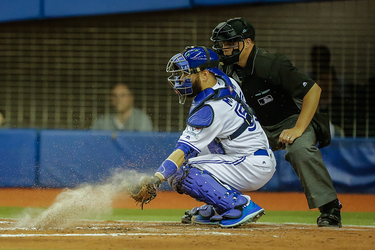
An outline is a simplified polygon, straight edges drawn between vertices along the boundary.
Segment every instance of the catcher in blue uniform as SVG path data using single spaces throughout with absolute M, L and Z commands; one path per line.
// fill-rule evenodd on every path
M 233 227 L 255 221 L 264 214 L 264 209 L 253 202 L 250 197 L 241 192 L 257 190 L 270 180 L 275 171 L 276 163 L 265 133 L 250 108 L 246 103 L 240 88 L 235 80 L 231 79 L 218 69 L 219 58 L 215 52 L 204 47 L 188 47 L 184 51 L 173 56 L 168 63 L 167 70 L 172 75 L 167 79 L 178 95 L 180 104 L 184 104 L 187 97 L 194 97 L 190 110 L 186 128 L 183 132 L 178 141 L 175 149 L 170 155 L 160 166 L 153 177 L 143 181 L 147 189 L 138 197 L 137 193 L 132 197 L 143 203 L 147 203 L 156 196 L 156 188 L 166 179 L 173 189 L 180 193 L 188 195 L 197 200 L 206 203 L 202 206 L 188 210 L 182 218 L 183 223 L 211 224 L 223 227 Z M 145 198 L 144 193 L 153 193 Z

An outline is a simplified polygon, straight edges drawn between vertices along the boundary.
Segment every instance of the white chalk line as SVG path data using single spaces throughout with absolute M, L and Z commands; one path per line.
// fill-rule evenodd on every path
M 25 237 L 88 237 L 100 237 L 104 236 L 106 237 L 111 236 L 109 237 L 128 236 L 193 236 L 200 235 L 202 234 L 194 233 L 100 233 L 96 234 L 92 233 L 94 234 L 0 234 L 0 238 Z M 212 235 L 229 236 L 242 235 L 244 234 L 238 233 L 231 233 L 211 232 L 207 232 L 206 235 Z
M 245 231 L 250 231 L 275 230 L 279 231 L 283 228 L 279 228 L 269 227 L 271 228 L 248 229 L 240 230 L 236 230 L 236 232 L 196 232 L 188 233 L 190 232 L 178 233 L 169 233 L 165 232 L 159 233 L 87 233 L 81 234 L 77 233 L 71 234 L 73 233 L 62 234 L 64 233 L 52 234 L 40 234 L 36 233 L 30 234 L 26 234 L 22 233 L 18 234 L 0 234 L 0 238 L 15 238 L 38 237 L 108 237 L 131 236 L 191 236 L 204 235 L 208 235 L 215 236 L 213 235 L 224 236 L 232 236 L 249 235 Z M 368 231 L 364 229 L 343 228 L 337 229 L 335 230 L 354 231 Z M 308 229 L 304 227 L 295 227 L 297 229 Z M 162 231 L 160 230 L 153 230 L 156 231 Z
M 232 236 L 246 235 L 250 232 L 253 231 L 272 230 L 277 231 L 285 229 L 282 224 L 258 222 L 257 224 L 266 225 L 271 227 L 251 228 L 236 228 L 235 231 L 229 232 L 217 232 L 209 231 L 217 228 L 200 228 L 198 227 L 194 228 L 194 232 L 172 233 L 164 232 L 158 233 L 159 229 L 144 227 L 132 227 L 132 229 L 140 230 L 155 231 L 152 233 L 99 233 L 73 233 L 44 234 L 32 233 L 24 234 L 26 233 L 12 234 L 0 234 L 0 238 L 9 238 L 40 237 L 107 237 L 130 236 L 186 236 L 209 235 Z M 322 230 L 327 230 L 334 229 L 332 230 L 357 231 L 366 231 L 375 229 L 373 226 L 360 226 L 352 225 L 357 228 L 350 228 L 349 226 L 345 226 L 342 228 L 318 228 Z M 95 226 L 88 229 L 93 230 L 109 230 L 113 229 L 108 225 L 119 226 L 119 224 L 113 223 L 104 223 L 96 221 L 92 221 Z M 283 225 L 293 226 L 293 228 L 301 230 L 311 229 L 316 227 L 315 225 L 291 223 L 286 223 Z M 21 230 L 28 231 L 37 229 L 28 228 L 6 227 L 0 227 L 0 231 L 8 231 Z M 2 221 L 1 224 L 13 224 L 11 221 Z M 154 222 L 150 222 L 150 225 L 161 225 Z M 74 229 L 85 229 L 85 227 L 77 227 Z M 142 222 L 140 223 L 148 224 L 143 222 Z M 99 227 L 103 225 L 104 227 Z

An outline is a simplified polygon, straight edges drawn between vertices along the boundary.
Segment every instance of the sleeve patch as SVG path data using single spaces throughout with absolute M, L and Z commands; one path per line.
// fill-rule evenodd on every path
M 189 117 L 187 121 L 188 125 L 193 126 L 191 127 L 203 128 L 208 127 L 212 124 L 214 116 L 214 112 L 211 106 L 207 105 L 205 105 Z

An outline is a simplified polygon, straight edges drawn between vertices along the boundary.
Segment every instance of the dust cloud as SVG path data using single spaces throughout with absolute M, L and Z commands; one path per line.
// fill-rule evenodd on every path
M 53 204 L 46 210 L 40 213 L 38 213 L 31 209 L 26 209 L 20 219 L 18 220 L 17 227 L 26 228 L 35 228 L 39 229 L 56 228 L 65 228 L 74 226 L 79 220 L 86 219 L 97 219 L 101 216 L 105 215 L 109 215 L 113 213 L 112 205 L 113 201 L 120 196 L 125 199 L 129 199 L 129 202 L 135 202 L 128 198 L 126 190 L 133 187 L 138 184 L 145 175 L 132 170 L 121 171 L 123 172 L 116 171 L 106 183 L 97 185 L 82 184 L 82 185 L 76 188 L 63 190 L 56 198 Z

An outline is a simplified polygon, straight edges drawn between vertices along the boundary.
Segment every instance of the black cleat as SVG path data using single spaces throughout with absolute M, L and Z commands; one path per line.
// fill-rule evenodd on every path
M 319 208 L 321 214 L 317 219 L 317 223 L 318 227 L 335 227 L 340 228 L 342 227 L 341 218 L 341 213 L 340 211 L 342 207 L 341 203 L 337 200 L 334 200 L 334 201 L 327 204 Z

